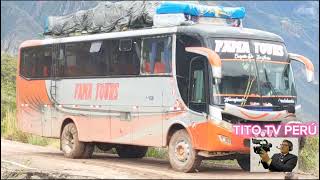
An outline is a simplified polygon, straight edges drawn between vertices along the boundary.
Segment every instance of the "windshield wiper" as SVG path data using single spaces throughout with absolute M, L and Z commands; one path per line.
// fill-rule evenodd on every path
M 282 110 L 283 107 L 282 104 L 279 99 L 279 96 L 277 95 L 279 95 L 275 89 L 274 88 L 272 84 L 269 80 L 269 78 L 267 74 L 266 70 L 264 67 L 264 72 L 266 79 L 267 82 L 265 83 L 267 83 L 269 87 L 272 92 L 273 95 L 275 95 L 275 97 L 279 103 L 279 104 Z
M 264 73 L 266 78 L 266 82 L 271 90 L 272 92 L 272 94 L 277 95 L 277 93 L 272 84 L 269 80 L 269 78 L 267 74 L 265 67 L 264 69 Z
M 255 79 L 255 77 L 253 77 L 251 81 L 250 76 L 249 77 L 247 87 L 244 95 L 245 101 L 244 100 L 241 104 L 241 106 L 244 106 L 248 98 L 251 91 L 251 88 L 253 83 Z

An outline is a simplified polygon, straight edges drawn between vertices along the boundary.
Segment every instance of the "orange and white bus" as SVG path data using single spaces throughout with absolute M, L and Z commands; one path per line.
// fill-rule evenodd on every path
M 305 64 L 308 81 L 312 81 L 314 68 L 310 60 L 302 56 L 288 53 L 282 38 L 274 34 L 252 29 L 199 24 L 185 26 L 164 27 L 69 37 L 25 41 L 20 45 L 17 78 L 17 114 L 19 126 L 23 131 L 47 137 L 60 138 L 62 151 L 67 158 L 90 158 L 95 145 L 104 150 L 115 148 L 120 157 L 129 158 L 141 158 L 146 154 L 148 147 L 167 147 L 171 166 L 177 171 L 190 172 L 195 170 L 203 159 L 237 159 L 242 169 L 249 170 L 249 152 L 250 140 L 234 134 L 232 125 L 240 123 L 278 123 L 286 120 L 288 114 L 294 113 L 297 99 L 292 69 L 290 63 L 294 60 Z

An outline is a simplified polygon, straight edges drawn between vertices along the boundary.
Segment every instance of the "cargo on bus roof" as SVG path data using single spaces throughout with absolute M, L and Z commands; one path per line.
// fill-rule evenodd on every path
M 157 7 L 156 12 L 158 14 L 169 14 L 184 13 L 185 15 L 198 16 L 208 17 L 223 18 L 239 19 L 243 19 L 245 15 L 245 8 L 243 7 L 233 7 L 213 6 L 203 5 L 190 3 L 182 2 L 163 2 Z
M 50 16 L 45 19 L 44 35 L 61 36 L 73 36 L 77 34 L 91 34 L 107 32 L 115 32 L 126 31 L 130 29 L 145 29 L 154 26 L 191 25 L 189 24 L 206 22 L 209 21 L 201 18 L 232 20 L 238 20 L 238 22 L 227 22 L 224 24 L 240 27 L 242 26 L 241 20 L 245 17 L 245 9 L 242 7 L 233 7 L 209 6 L 183 2 L 177 2 L 135 1 L 122 1 L 120 2 L 101 2 L 95 7 L 91 9 L 79 11 L 65 16 Z M 175 16 L 179 14 L 183 16 L 180 19 Z M 166 16 L 164 15 L 171 15 L 174 17 Z M 185 14 L 186 18 L 183 17 Z
M 96 7 L 86 10 L 82 10 L 68 15 L 62 16 L 50 16 L 45 19 L 45 23 L 44 32 L 45 35 L 53 35 L 60 36 L 69 35 L 70 33 L 81 32 L 85 31 L 89 33 L 96 33 L 118 31 L 123 31 L 129 29 L 134 29 L 148 27 L 152 27 L 152 18 L 155 11 L 156 6 L 160 4 L 160 2 L 152 1 L 130 1 L 110 2 L 100 2 Z

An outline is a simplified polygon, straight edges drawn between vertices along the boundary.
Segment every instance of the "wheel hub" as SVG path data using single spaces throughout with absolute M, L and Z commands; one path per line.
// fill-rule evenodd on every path
M 71 132 L 70 132 L 66 134 L 64 138 L 64 145 L 63 143 L 64 147 L 64 149 L 68 154 L 74 147 L 74 140 L 73 136 Z
M 175 155 L 178 160 L 183 162 L 187 160 L 190 153 L 190 151 L 189 146 L 186 141 L 183 140 L 183 141 L 178 142 L 175 147 Z

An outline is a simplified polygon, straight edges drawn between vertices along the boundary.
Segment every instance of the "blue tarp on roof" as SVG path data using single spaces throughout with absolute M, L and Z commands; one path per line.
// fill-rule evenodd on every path
M 195 16 L 214 17 L 225 18 L 240 19 L 244 18 L 245 14 L 245 8 L 243 7 L 233 7 L 213 6 L 201 5 L 188 3 L 180 2 L 163 2 L 157 7 L 156 12 L 158 14 L 168 14 L 183 13 L 189 15 Z

